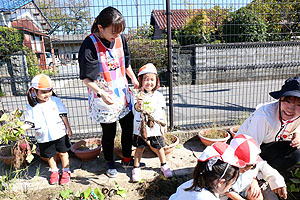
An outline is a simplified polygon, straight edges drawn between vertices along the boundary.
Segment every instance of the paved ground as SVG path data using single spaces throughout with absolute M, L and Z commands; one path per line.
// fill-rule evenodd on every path
M 71 181 L 75 184 L 80 184 L 79 188 L 91 187 L 91 185 L 101 186 L 106 185 L 113 185 L 116 180 L 119 184 L 119 185 L 124 187 L 130 183 L 131 172 L 131 168 L 125 170 L 120 163 L 120 158 L 116 158 L 118 174 L 116 178 L 108 178 L 105 174 L 105 165 L 102 153 L 96 160 L 88 162 L 83 162 L 71 154 L 70 163 L 72 174 Z M 181 141 L 174 151 L 167 156 L 167 162 L 173 170 L 174 176 L 191 175 L 198 158 L 205 147 L 194 133 L 180 133 L 180 139 Z M 36 157 L 32 165 L 29 166 L 26 176 L 16 180 L 13 185 L 12 191 L 16 191 L 25 192 L 56 187 L 48 184 L 48 178 L 50 174 L 47 163 L 43 161 L 38 157 Z M 141 162 L 146 162 L 146 167 L 142 171 L 142 177 L 144 180 L 151 181 L 161 174 L 160 169 L 160 163 L 158 157 L 155 157 L 153 153 L 149 150 L 145 152 Z M 1 168 L 9 170 L 8 168 L 1 163 Z M 3 173 L 3 170 L 0 172 Z

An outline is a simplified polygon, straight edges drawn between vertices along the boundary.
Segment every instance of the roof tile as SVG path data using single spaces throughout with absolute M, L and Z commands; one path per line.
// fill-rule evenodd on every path
M 6 12 L 4 11 L 12 12 L 25 5 L 28 3 L 34 1 L 32 0 L 0 0 L 0 12 Z
M 190 16 L 196 15 L 202 11 L 206 11 L 209 19 L 211 15 L 212 16 L 215 15 L 214 10 L 210 9 L 192 9 L 194 10 L 188 9 L 174 9 L 176 10 L 171 10 L 172 15 L 171 18 L 171 30 L 179 29 L 186 23 L 186 19 Z M 166 10 L 153 10 L 151 14 L 151 15 L 159 27 L 159 29 L 164 30 L 167 28 L 167 23 Z

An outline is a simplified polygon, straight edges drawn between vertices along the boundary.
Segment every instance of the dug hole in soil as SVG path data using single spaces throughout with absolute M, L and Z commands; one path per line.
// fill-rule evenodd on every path
M 201 153 L 205 147 L 201 142 L 196 132 L 186 132 L 184 133 L 176 133 L 180 140 L 180 143 L 173 152 L 166 156 L 167 162 L 173 171 L 173 177 L 168 179 L 163 176 L 160 170 L 160 163 L 158 157 L 149 156 L 147 151 L 153 152 L 149 149 L 146 151 L 144 156 L 141 161 L 145 163 L 146 167 L 142 169 L 142 181 L 138 183 L 131 183 L 131 168 L 124 169 L 121 165 L 120 160 L 116 155 L 116 166 L 118 173 L 117 178 L 108 178 L 105 174 L 106 168 L 102 151 L 96 160 L 88 162 L 83 162 L 77 158 L 70 151 L 70 168 L 72 172 L 70 183 L 64 186 L 58 185 L 49 185 L 49 178 L 50 174 L 48 164 L 36 156 L 32 163 L 27 169 L 23 171 L 21 176 L 10 184 L 4 183 L 2 189 L 0 199 L 37 200 L 47 200 L 62 199 L 59 193 L 64 190 L 69 189 L 75 194 L 77 191 L 82 192 L 89 188 L 93 189 L 98 188 L 101 190 L 103 188 L 113 189 L 116 181 L 121 189 L 127 189 L 126 197 L 124 198 L 118 195 L 108 196 L 104 199 L 127 199 L 133 200 L 142 199 L 148 200 L 159 199 L 168 199 L 172 194 L 176 192 L 177 187 L 184 182 L 192 178 L 192 173 L 194 168 Z M 2 181 L 6 172 L 10 172 L 8 167 L 1 163 L 2 172 L 1 170 Z M 58 163 L 58 168 L 61 169 L 61 163 Z

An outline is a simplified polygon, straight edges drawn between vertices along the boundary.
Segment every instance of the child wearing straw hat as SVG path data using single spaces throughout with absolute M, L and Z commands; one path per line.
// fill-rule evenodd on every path
M 62 185 L 69 183 L 71 173 L 69 169 L 69 158 L 68 151 L 71 146 L 69 139 L 72 135 L 72 131 L 67 116 L 67 111 L 61 100 L 57 97 L 53 91 L 53 84 L 51 79 L 46 74 L 39 74 L 32 79 L 30 87 L 27 94 L 28 103 L 25 116 L 25 121 L 22 127 L 25 130 L 31 128 L 35 128 L 35 135 L 40 151 L 40 155 L 45 158 L 47 158 L 51 173 L 50 178 L 50 184 L 57 184 L 58 182 Z M 57 151 L 62 162 L 62 168 L 63 166 L 61 177 L 59 182 L 59 174 L 57 165 L 54 159 Z

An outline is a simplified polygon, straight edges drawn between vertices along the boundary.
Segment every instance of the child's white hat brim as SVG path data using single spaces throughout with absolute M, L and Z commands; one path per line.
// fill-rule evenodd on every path
M 144 74 L 152 73 L 153 74 L 157 74 L 157 70 L 155 66 L 151 63 L 149 63 L 141 67 L 139 71 L 138 76 L 140 76 Z

